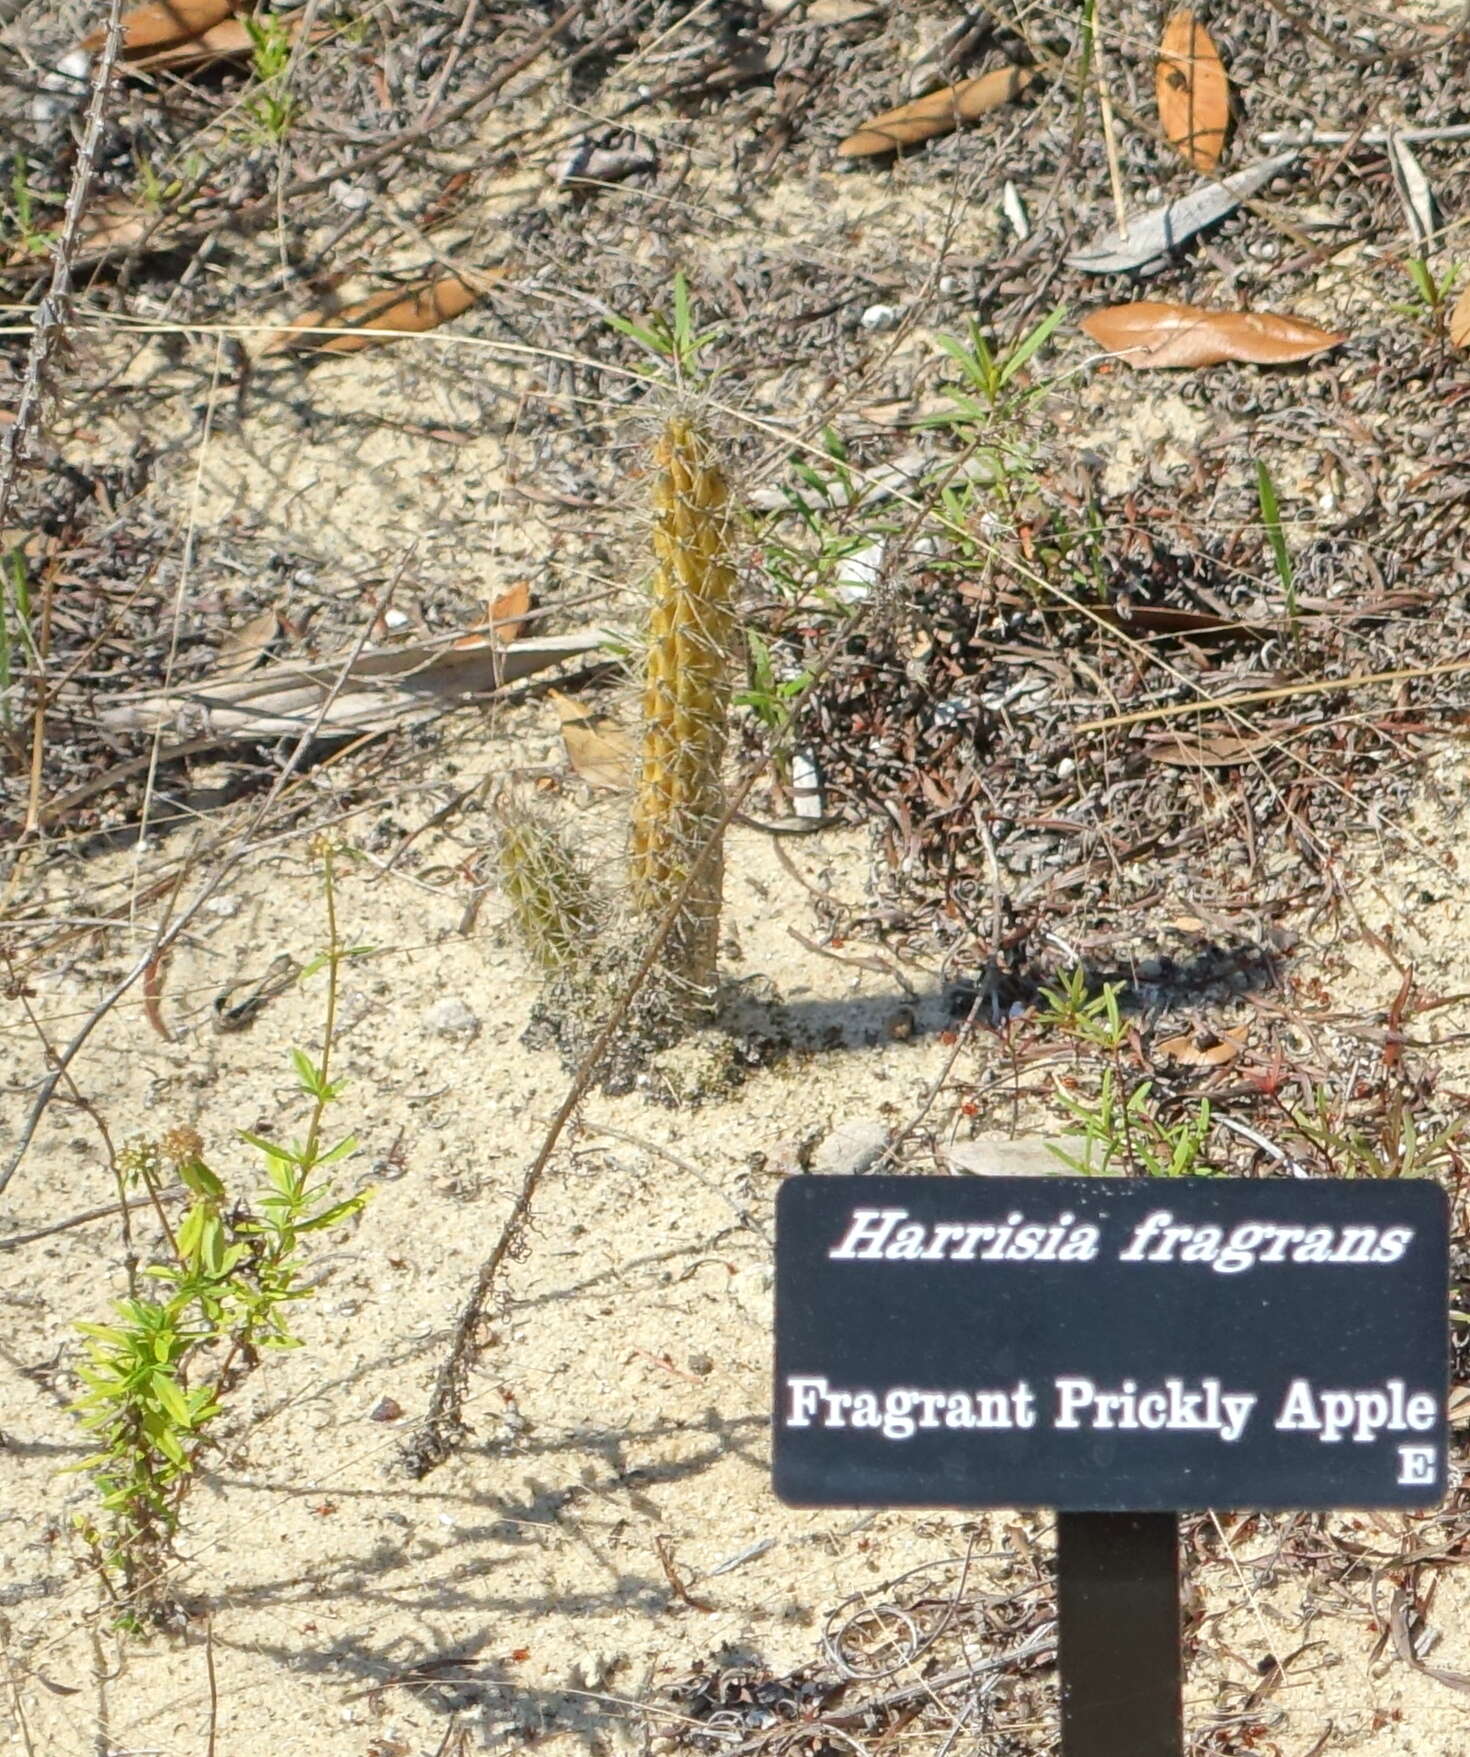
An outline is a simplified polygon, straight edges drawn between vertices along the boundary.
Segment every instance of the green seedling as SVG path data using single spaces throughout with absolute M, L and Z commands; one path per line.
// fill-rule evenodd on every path
M 1411 256 L 1404 265 L 1415 294 L 1417 304 L 1437 328 L 1440 324 L 1451 293 L 1458 278 L 1458 265 L 1453 265 L 1440 277 L 1436 277 L 1427 262 L 1421 258 Z M 1396 307 L 1407 315 L 1415 315 L 1415 304 Z
M 947 430 L 963 450 L 960 457 L 946 460 L 929 479 L 930 502 L 939 530 L 955 548 L 950 564 L 968 568 L 994 560 L 999 541 L 1024 521 L 1034 527 L 1050 523 L 1036 517 L 1042 506 L 1036 478 L 1033 443 L 1037 406 L 1050 387 L 1028 370 L 1063 320 L 1066 308 L 1058 305 L 1009 346 L 995 345 L 973 319 L 965 339 L 940 335 L 935 341 L 960 375 L 941 389 L 951 407 L 918 423 L 921 427 Z M 1050 543 L 1028 560 L 1027 573 L 1065 558 L 1061 546 Z
M 29 163 L 24 153 L 17 151 L 13 154 L 9 202 L 5 204 L 4 216 L 8 229 L 13 230 L 19 250 L 29 255 L 46 255 L 57 236 L 55 229 L 40 228 L 36 222 L 36 192 L 31 188 Z
M 1197 1111 L 1178 1122 L 1164 1122 L 1153 1103 L 1151 1082 L 1143 1081 L 1128 1090 L 1118 1058 L 1129 1030 L 1120 1007 L 1121 984 L 1106 984 L 1096 993 L 1091 992 L 1085 972 L 1079 965 L 1062 976 L 1054 987 L 1043 990 L 1035 1021 L 1111 1058 L 1111 1065 L 1102 1069 L 1096 1098 L 1084 1098 L 1058 1081 L 1054 1095 L 1085 1138 L 1085 1149 L 1076 1156 L 1052 1149 L 1072 1170 L 1084 1175 L 1124 1174 L 1136 1176 L 1171 1177 L 1208 1174 L 1200 1162 L 1210 1131 L 1210 1109 L 1203 1100 Z
M 748 685 L 734 694 L 733 705 L 747 709 L 757 718 L 768 734 L 773 766 L 782 782 L 789 782 L 791 733 L 798 699 L 811 683 L 811 674 L 804 670 L 785 677 L 777 677 L 769 645 L 755 629 L 746 629 Z
M 1318 1090 L 1314 1110 L 1293 1109 L 1291 1117 L 1296 1130 L 1333 1176 L 1359 1178 L 1433 1178 L 1462 1171 L 1470 1132 L 1463 1120 L 1432 1131 L 1424 1130 L 1401 1094 L 1392 1095 L 1375 1130 L 1346 1121 L 1327 1094 Z
M 286 88 L 286 76 L 292 53 L 292 37 L 282 20 L 271 14 L 246 15 L 242 19 L 252 43 L 251 65 L 258 87 L 245 97 L 243 108 L 261 134 L 270 142 L 280 142 L 288 132 L 295 115 L 296 101 Z
M 1103 1070 L 1096 1100 L 1081 1099 L 1058 1083 L 1055 1096 L 1079 1128 L 1088 1148 L 1075 1158 L 1054 1148 L 1072 1169 L 1084 1175 L 1126 1175 L 1165 1178 L 1208 1174 L 1200 1162 L 1210 1132 L 1210 1107 L 1203 1099 L 1195 1112 L 1176 1123 L 1165 1123 L 1152 1107 L 1152 1084 L 1144 1080 L 1125 1094 L 1121 1077 L 1111 1068 Z
M 688 283 L 682 272 L 676 272 L 673 283 L 671 315 L 656 313 L 639 323 L 617 314 L 607 314 L 606 321 L 617 332 L 637 342 L 655 358 L 655 372 L 667 367 L 673 368 L 677 383 L 685 383 L 700 373 L 698 354 L 722 334 L 722 326 L 713 326 L 703 331 L 696 330 Z
M 1294 636 L 1297 628 L 1297 600 L 1294 570 L 1282 527 L 1278 500 L 1273 480 L 1264 461 L 1256 460 L 1256 479 L 1259 509 L 1284 599 L 1288 621 Z
M 942 335 L 935 338 L 938 346 L 960 368 L 964 389 L 949 387 L 945 393 L 963 418 L 978 423 L 988 422 L 1005 413 L 1017 410 L 1045 393 L 1046 385 L 1019 382 L 1019 375 L 1049 339 L 1065 317 L 1066 307 L 1059 304 L 1013 345 L 1001 351 L 992 348 L 977 321 L 970 320 L 968 341 Z M 952 417 L 939 416 L 925 424 L 952 422 Z
M 36 657 L 32 625 L 28 572 L 23 552 L 17 547 L 7 551 L 0 573 L 0 724 L 6 732 L 13 730 L 14 722 L 11 701 L 11 691 L 14 680 L 14 656 L 18 650 L 34 663 Z
M 942 387 L 951 409 L 925 418 L 918 426 L 951 430 L 975 455 L 977 464 L 997 484 L 1031 473 L 1031 453 L 1011 434 L 1049 387 L 1022 375 L 1065 317 L 1065 306 L 1058 305 L 1012 346 L 998 350 L 986 338 L 979 324 L 971 319 L 967 340 L 945 335 L 935 337 L 938 346 L 960 371 L 959 381 Z
M 1042 1006 L 1035 1013 L 1035 1023 L 1041 1028 L 1059 1031 L 1087 1045 L 1111 1054 L 1117 1051 L 1126 1040 L 1127 1026 L 1122 1018 L 1120 1002 L 1122 984 L 1104 984 L 1098 993 L 1091 993 L 1085 969 L 1078 965 L 1061 977 L 1055 987 L 1041 989 Z
M 779 487 L 787 507 L 771 515 L 759 533 L 766 577 L 792 602 L 815 600 L 840 607 L 845 564 L 904 528 L 898 521 L 875 519 L 864 505 L 869 493 L 860 475 L 850 466 L 844 441 L 830 426 L 822 432 L 822 445 L 829 463 L 797 455 L 788 460 L 792 479 Z M 800 528 L 795 537 L 786 534 L 793 516 Z
M 290 1145 L 247 1133 L 241 1137 L 263 1156 L 260 1180 L 249 1197 L 205 1163 L 202 1138 L 191 1128 L 174 1128 L 158 1140 L 136 1140 L 117 1156 L 123 1186 L 143 1187 L 160 1224 L 161 1244 L 156 1258 L 130 1277 L 129 1295 L 113 1302 L 111 1321 L 76 1326 L 87 1340 L 83 1396 L 72 1406 L 98 1448 L 73 1468 L 89 1474 L 99 1498 L 100 1512 L 78 1524 L 126 1626 L 139 1628 L 168 1612 L 167 1567 L 188 1495 L 227 1403 L 267 1350 L 299 1347 L 290 1314 L 311 1293 L 303 1278 L 309 1239 L 341 1226 L 362 1208 L 366 1195 L 340 1196 L 326 1170 L 355 1150 L 352 1137 L 327 1143 L 324 1114 L 342 1091 L 330 1075 L 340 965 L 353 953 L 337 939 L 331 856 L 324 869 L 330 940 L 316 967 L 328 969 L 326 1020 L 320 1060 L 298 1049 L 291 1056 L 300 1090 L 310 1104 L 306 1136 Z M 182 1183 L 189 1205 L 175 1226 L 163 1202 L 169 1171 Z

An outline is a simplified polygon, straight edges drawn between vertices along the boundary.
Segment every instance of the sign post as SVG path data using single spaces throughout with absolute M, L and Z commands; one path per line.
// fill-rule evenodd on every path
M 1178 1513 L 1199 1508 L 1431 1507 L 1443 1497 L 1447 1469 L 1448 1283 L 1447 1198 L 1429 1181 L 1361 1182 L 855 1177 L 795 1178 L 777 1201 L 774 1483 L 780 1498 L 796 1506 L 939 1507 L 1051 1506 L 1058 1511 L 1058 1605 L 1063 1757 L 1181 1757 Z
M 1065 1757 L 1182 1757 L 1180 1608 L 1178 1566 L 1179 1526 L 1177 1513 L 1060 1513 L 1057 1517 L 1057 1572 L 1059 1655 L 1062 1678 L 1062 1747 Z

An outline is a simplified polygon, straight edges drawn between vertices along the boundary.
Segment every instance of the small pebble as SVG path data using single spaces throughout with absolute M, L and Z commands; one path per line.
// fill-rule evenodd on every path
M 399 1420 L 403 1414 L 403 1408 L 391 1397 L 382 1397 L 370 1412 L 369 1419 L 375 1422 L 387 1423 Z
M 372 191 L 342 179 L 336 179 L 329 185 L 328 194 L 341 207 L 349 212 L 363 212 L 372 202 Z
M 811 1171 L 819 1175 L 854 1175 L 869 1171 L 888 1147 L 889 1133 L 887 1126 L 879 1121 L 851 1121 L 840 1125 L 825 1138 L 811 1155 Z
M 867 308 L 861 313 L 859 321 L 862 327 L 871 331 L 887 331 L 897 326 L 901 315 L 900 308 L 890 305 L 876 304 Z
M 1008 1138 L 996 1137 L 953 1142 L 946 1150 L 945 1156 L 951 1169 L 961 1175 L 1018 1177 L 1060 1175 L 1078 1175 L 1075 1168 L 1056 1155 L 1054 1148 L 1085 1163 L 1090 1163 L 1089 1144 L 1083 1136 L 1050 1139 L 1033 1137 Z
M 30 110 L 32 122 L 39 127 L 45 127 L 61 119 L 80 106 L 87 95 L 92 59 L 86 50 L 76 49 L 62 56 L 55 67 L 42 76 L 39 89 L 32 96 Z
M 436 1034 L 452 1038 L 470 1038 L 477 1034 L 480 1028 L 480 1022 L 475 1014 L 462 1000 L 455 998 L 446 998 L 434 1004 L 424 1015 L 424 1022 L 427 1028 Z

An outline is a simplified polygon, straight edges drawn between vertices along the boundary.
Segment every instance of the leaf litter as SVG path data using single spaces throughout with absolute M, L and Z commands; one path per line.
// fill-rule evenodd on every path
M 853 158 L 888 154 L 949 133 L 964 123 L 973 121 L 1019 96 L 1035 76 L 1030 69 L 1007 66 L 954 86 L 947 86 L 911 102 L 879 114 L 844 139 L 837 149 L 840 157 Z
M 149 0 L 148 4 L 126 11 L 121 20 L 123 58 L 133 60 L 200 37 L 231 18 L 236 9 L 233 0 Z M 81 39 L 80 47 L 93 53 L 102 47 L 107 33 L 105 27 L 97 27 Z
M 426 333 L 468 311 L 503 274 L 500 270 L 464 270 L 392 288 L 334 310 L 326 307 L 311 310 L 268 338 L 260 351 L 261 357 L 300 352 L 346 355 L 395 340 L 402 333 Z
M 1230 93 L 1227 75 L 1211 35 L 1191 10 L 1179 10 L 1169 16 L 1163 30 L 1156 73 L 1156 94 L 1161 126 L 1167 139 L 1199 173 L 1213 172 L 1224 151 L 1230 118 Z
M 1291 148 L 1216 181 L 1208 182 L 1162 207 L 1128 213 L 1123 226 L 1106 232 L 1086 248 L 1069 253 L 1065 259 L 1069 267 L 1094 275 L 1135 271 L 1156 272 L 1165 268 L 1171 256 L 1196 235 L 1226 218 L 1245 202 L 1298 162 L 1300 152 Z
M 891 537 L 892 573 L 914 600 L 901 606 L 896 632 L 877 625 L 853 640 L 802 739 L 835 778 L 843 810 L 877 826 L 881 860 L 913 863 L 863 904 L 854 932 L 912 939 L 922 957 L 942 947 L 947 971 L 966 967 L 965 920 L 987 936 L 996 905 L 996 881 L 979 846 L 982 826 L 995 843 L 1002 923 L 1000 959 L 1009 978 L 1035 972 L 1056 933 L 1098 974 L 1115 973 L 1153 993 L 1220 996 L 1249 990 L 1264 1007 L 1272 997 L 1270 965 L 1293 918 L 1292 893 L 1327 875 L 1334 838 L 1359 819 L 1368 799 L 1389 825 L 1406 814 L 1421 728 L 1458 711 L 1454 702 L 1409 681 L 1400 695 L 1326 697 L 1272 709 L 1264 726 L 1255 707 L 1248 732 L 1229 714 L 1195 705 L 1211 696 L 1297 678 L 1340 676 L 1371 641 L 1383 660 L 1421 661 L 1455 633 L 1455 602 L 1469 588 L 1454 545 L 1466 507 L 1462 468 L 1455 455 L 1455 423 L 1443 418 L 1463 384 L 1427 326 L 1396 322 L 1354 331 L 1353 347 L 1312 359 L 1302 372 L 1271 375 L 1226 362 L 1208 382 L 1170 381 L 1169 390 L 1201 422 L 1183 457 L 1146 455 L 1125 488 L 1100 486 L 1082 451 L 1099 440 L 1043 431 L 1032 463 L 983 504 L 994 516 L 981 533 L 998 561 L 974 560 L 963 573 L 951 552 Z M 861 1628 L 837 1631 L 845 1667 L 802 1677 L 777 1671 L 760 1680 L 742 1664 L 705 1668 L 677 1743 L 768 1752 L 777 1738 L 827 1740 L 832 1748 L 871 1737 L 946 1738 L 961 1717 L 983 1715 L 997 1738 L 1034 1750 L 1034 1732 L 1054 1710 L 1054 1673 L 1046 1637 L 1046 1534 L 1033 1522 L 1020 1521 L 987 1566 L 984 1592 L 964 1583 L 959 1562 L 941 1580 L 891 1580 L 876 1593 L 922 1623 L 924 1641 L 955 1607 L 937 1643 L 922 1656 L 937 1662 L 917 1695 L 910 1678 L 872 1685 L 852 1676 Z M 937 153 L 918 155 L 904 170 L 925 193 L 936 187 L 920 180 L 961 163 L 984 198 L 1012 181 L 1034 223 L 1029 253 L 965 237 L 965 308 L 999 341 L 1025 332 L 1027 303 L 1062 257 L 1067 236 L 1087 236 L 1107 211 L 1101 148 L 1088 129 L 1069 147 L 1069 93 L 1050 79 L 1037 99 L 1037 127 L 978 130 Z M 1308 67 L 1314 112 L 1326 123 L 1348 122 L 1345 166 L 1336 154 L 1309 151 L 1297 207 L 1331 210 L 1341 228 L 1310 233 L 1329 247 L 1345 238 L 1402 247 L 1402 224 L 1381 156 L 1369 161 L 1353 145 L 1352 125 L 1364 115 L 1446 116 L 1446 68 L 1464 91 L 1463 66 L 1446 54 L 1414 62 L 1412 88 L 1377 62 L 1362 81 L 1358 62 L 1343 77 L 1312 41 L 1283 32 L 1279 61 L 1260 21 L 1244 13 L 1220 31 L 1235 64 L 1243 49 L 1258 56 L 1255 70 L 1243 74 L 1242 149 L 1262 149 L 1261 123 L 1299 124 L 1298 110 L 1275 90 Z M 705 292 L 731 311 L 728 364 L 755 386 L 758 366 L 774 355 L 796 375 L 816 361 L 825 371 L 850 343 L 839 321 L 811 318 L 829 300 L 838 311 L 867 289 L 846 255 L 845 213 L 803 253 L 797 287 L 768 248 L 751 243 L 748 255 L 726 260 L 701 237 L 666 236 L 676 202 L 639 216 L 661 253 L 701 262 Z M 850 115 L 877 109 L 894 85 L 882 9 L 827 9 L 838 25 L 822 39 L 822 53 L 842 77 L 791 78 L 780 100 L 788 128 L 770 174 L 788 193 L 805 174 L 820 175 Z M 163 544 L 116 514 L 138 489 L 100 474 L 95 497 L 83 513 L 62 503 L 44 527 L 80 580 L 58 608 L 103 642 L 125 594 L 150 584 Z M 665 289 L 663 260 L 644 261 L 637 246 L 528 204 L 512 219 L 527 268 L 553 289 L 653 306 Z M 1257 248 L 1280 241 L 1257 213 L 1229 215 L 1208 250 L 1178 251 L 1163 266 L 1169 299 L 1209 307 L 1245 298 L 1287 309 L 1315 291 L 1315 262 L 1291 262 L 1289 249 L 1267 270 Z M 563 494 L 573 527 L 615 490 L 600 469 L 613 423 L 598 427 L 595 407 L 568 385 L 546 419 L 539 384 L 521 418 L 536 455 L 524 478 L 538 493 Z M 1279 1573 L 1292 1568 L 1293 1591 L 1314 1580 L 1334 1594 L 1355 1571 L 1412 1571 L 1371 1533 L 1342 1539 L 1310 1521 L 1228 1528 L 1262 1532 Z M 451 45 L 418 41 L 441 22 L 410 7 L 395 14 L 393 54 L 378 65 L 369 42 L 351 78 L 377 93 L 385 115 L 423 116 Z M 79 688 L 55 710 L 46 762 L 84 763 L 97 702 L 116 698 L 118 675 L 148 677 L 162 660 L 147 618 L 130 609 L 122 631 L 131 654 L 125 666 L 105 644 L 100 649 L 113 674 L 75 710 Z M 1260 539 L 1258 511 L 1234 479 L 1240 458 L 1270 449 L 1291 542 L 1298 614 L 1290 619 Z M 1068 733 L 1080 717 L 1156 706 L 1189 707 L 1182 726 L 1200 741 L 1188 751 L 1181 732 L 1172 748 L 1182 756 L 1240 754 L 1222 740 L 1263 735 L 1269 742 L 1238 762 L 1161 762 L 1166 746 L 1147 725 L 1102 739 Z M 255 258 L 248 253 L 248 202 L 263 199 L 241 165 L 241 194 L 223 177 L 199 193 L 197 210 L 274 292 L 272 249 Z M 223 322 L 238 318 L 239 279 L 220 273 L 218 256 L 207 272 L 177 286 L 145 264 L 143 287 L 176 301 L 180 321 Z M 1190 173 L 1149 127 L 1149 138 L 1125 140 L 1125 185 L 1137 195 L 1154 184 L 1171 196 Z M 324 190 L 281 208 L 264 199 L 296 263 L 312 260 L 302 245 L 345 221 Z M 291 140 L 299 180 L 327 172 L 357 177 L 356 160 L 372 153 L 326 133 Z M 862 273 L 910 272 L 936 239 L 910 231 L 891 259 L 884 229 L 871 224 L 864 235 Z M 1131 6 L 1113 6 L 1109 26 L 1139 45 L 1129 70 L 1140 90 L 1148 87 L 1159 16 Z M 1279 1726 L 1262 1724 L 1263 1714 L 1223 1716 L 1201 1731 L 1210 1748 L 1262 1748 L 1285 1740 Z M 1090 375 L 1126 443 L 1132 413 L 1148 414 L 1138 383 L 1116 374 Z M 686 76 L 706 63 L 674 64 L 666 96 L 683 102 L 677 79 L 695 91 L 701 145 L 728 140 L 715 99 Z M 822 606 L 802 605 L 772 635 L 792 654 L 834 629 Z M 521 46 L 520 19 L 487 21 L 511 40 L 504 51 L 467 19 L 465 73 Z M 571 351 L 587 349 L 587 338 L 554 307 L 536 312 L 537 336 Z M 1143 965 L 1139 931 L 1168 905 L 1182 944 L 1150 949 L 1158 980 Z M 318 402 L 292 433 L 358 441 L 339 413 Z M 200 555 L 239 566 L 238 534 L 228 526 L 199 533 Z M 581 115 L 589 98 L 609 112 L 626 91 L 599 85 L 600 69 L 580 64 L 588 83 L 573 94 Z M 1092 297 L 1063 264 L 1045 297 L 1067 301 L 1075 315 Z M 843 437 L 864 467 L 887 463 L 879 437 L 843 426 Z M 451 129 L 438 130 L 434 145 L 477 164 L 486 142 Z M 742 93 L 738 140 L 744 141 L 776 87 L 767 84 Z M 1084 552 L 1077 532 L 1093 532 L 1097 576 L 1089 583 L 1066 571 L 1067 558 Z M 406 375 L 393 381 L 394 407 L 421 407 L 425 378 Z M 360 235 L 348 234 L 329 267 L 361 270 Z M 1447 190 L 1448 151 L 1429 143 L 1422 155 L 1426 170 Z M 161 127 L 196 126 L 198 108 L 164 103 Z M 1071 603 L 1037 601 L 1037 575 L 1066 585 Z M 168 599 L 143 592 L 140 602 L 157 627 L 167 627 Z M 126 196 L 127 155 L 116 155 L 106 192 Z M 199 611 L 199 624 L 215 638 L 230 606 Z M 1463 1520 L 1434 1534 L 1441 1549 L 1463 1544 Z M 892 378 L 874 390 L 895 399 L 913 394 L 912 382 Z M 452 530 L 455 578 L 464 579 L 464 528 Z M 252 435 L 260 430 L 261 412 L 241 391 L 241 411 Z M 1192 1524 L 1190 1541 L 1202 1549 L 1216 1542 L 1207 1523 Z M 274 399 L 265 405 L 270 422 L 287 423 L 293 410 Z M 306 571 L 313 559 L 294 542 L 285 562 Z M 217 76 L 226 99 L 239 88 L 237 74 L 226 68 Z M 953 311 L 925 308 L 924 317 L 953 330 Z M 1470 323 L 1449 318 L 1449 334 L 1465 346 Z M 1075 364 L 1080 346 L 1073 337 L 1056 370 Z M 807 26 L 799 7 L 786 30 L 788 42 Z M 456 72 L 444 89 L 450 102 L 467 89 Z M 1395 1608 L 1395 1619 L 1414 1637 L 1411 1609 Z M 446 394 L 449 370 L 430 381 L 430 395 Z M 865 91 L 849 77 L 854 65 L 874 101 L 858 109 Z M 172 704 L 186 724 L 187 692 L 180 689 Z M 213 83 L 200 81 L 188 101 L 197 107 Z M 791 415 L 790 384 L 773 412 Z M 463 630 L 469 618 L 458 610 L 443 625 Z M 1337 500 L 1320 508 L 1313 495 L 1330 487 Z M 1058 16 L 1056 33 L 1076 32 L 1073 18 Z M 422 84 L 413 83 L 419 53 L 429 68 Z M 855 526 L 866 508 L 834 514 Z M 1231 1067 L 1254 1071 L 1244 1049 Z M 360 603 L 355 579 L 341 602 Z M 360 104 L 356 86 L 344 80 L 343 94 Z M 1384 108 L 1384 93 L 1411 101 Z M 1124 299 L 1125 289 L 1108 287 L 1102 297 Z M 364 361 L 364 378 L 387 362 Z M 1355 806 L 1334 789 L 1357 789 Z M 1168 900 L 1188 897 L 1187 916 Z M 988 137 L 1007 135 L 1003 155 Z M 48 479 L 44 491 L 55 496 L 63 485 Z M 645 30 L 641 46 L 663 47 Z M 636 39 L 645 14 L 627 26 Z M 900 774 L 894 750 L 911 765 Z M 1192 1629 L 1193 1654 L 1205 1641 Z M 570 430 L 556 426 L 575 410 Z M 341 101 L 338 114 L 360 114 Z
M 1305 319 L 1273 313 L 1212 310 L 1164 301 L 1138 301 L 1093 312 L 1080 321 L 1080 327 L 1108 352 L 1136 368 L 1198 368 L 1234 361 L 1258 365 L 1280 365 L 1300 362 L 1346 341 L 1345 332 L 1327 330 Z

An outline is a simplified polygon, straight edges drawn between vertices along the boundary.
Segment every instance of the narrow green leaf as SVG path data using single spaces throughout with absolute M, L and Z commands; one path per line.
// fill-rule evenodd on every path
M 1066 315 L 1066 305 L 1058 304 L 1017 346 L 1005 359 L 999 369 L 999 384 L 1003 387 L 1019 372 L 1051 336 Z

